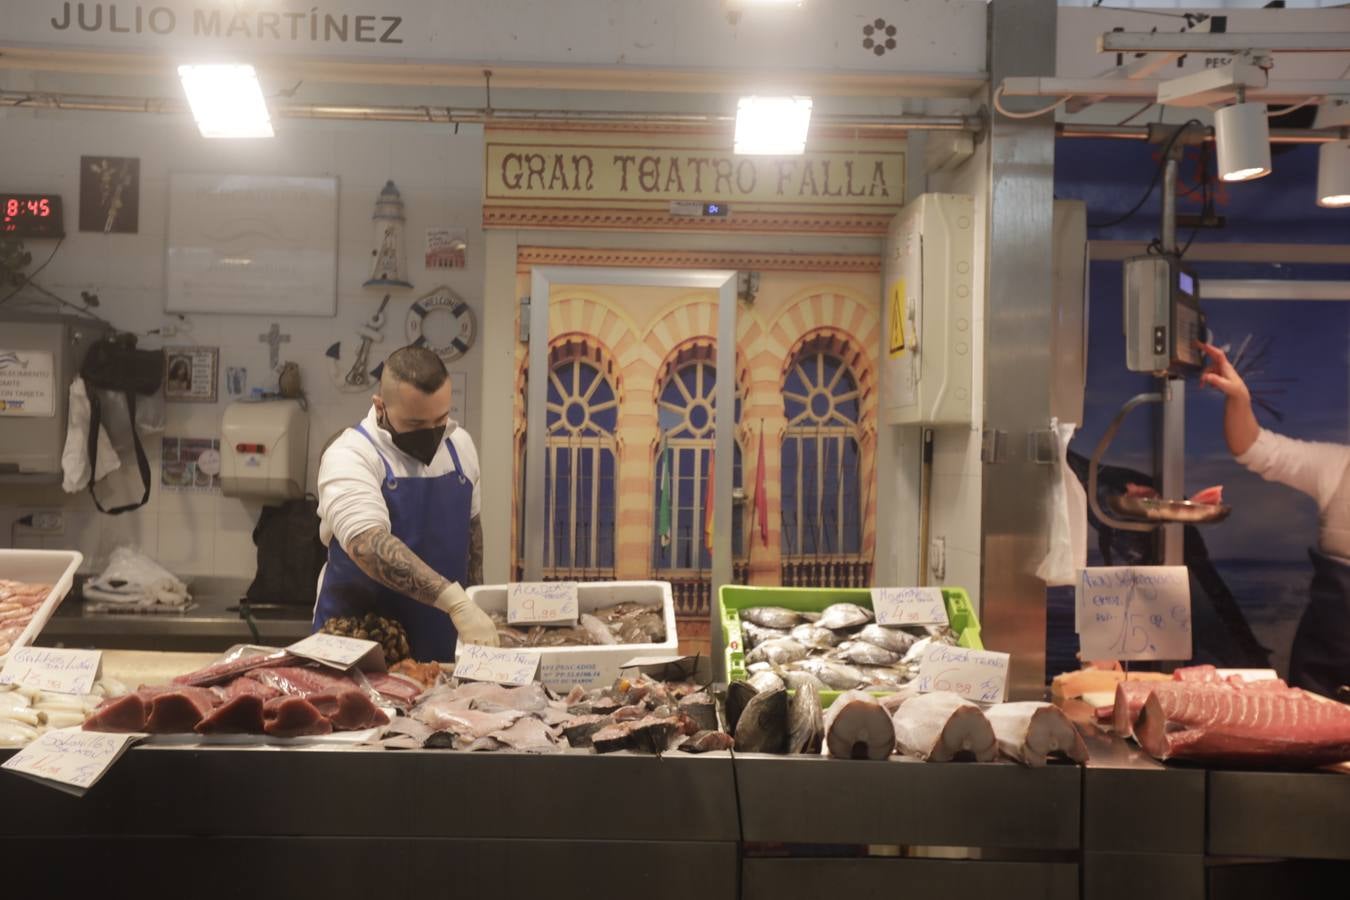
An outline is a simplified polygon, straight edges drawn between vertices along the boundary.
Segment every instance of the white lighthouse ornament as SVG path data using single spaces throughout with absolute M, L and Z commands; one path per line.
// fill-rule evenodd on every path
M 381 192 L 376 204 L 373 216 L 375 243 L 371 276 L 363 285 L 368 288 L 411 288 L 412 284 L 407 277 L 407 268 L 403 234 L 405 221 L 401 197 L 393 181 L 389 179 Z

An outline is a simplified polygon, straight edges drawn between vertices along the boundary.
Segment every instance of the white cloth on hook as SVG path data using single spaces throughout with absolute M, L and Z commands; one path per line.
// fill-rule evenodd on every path
M 91 405 L 82 377 L 76 376 L 72 382 L 69 391 L 67 435 L 62 455 L 63 488 L 66 493 L 75 493 L 88 486 L 90 479 L 88 448 L 88 436 L 91 414 Z M 97 470 L 94 474 L 94 481 L 98 481 L 121 466 L 121 461 L 108 435 L 106 428 L 99 425 Z

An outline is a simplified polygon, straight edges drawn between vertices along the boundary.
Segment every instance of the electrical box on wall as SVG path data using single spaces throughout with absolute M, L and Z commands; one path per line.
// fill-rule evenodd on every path
M 309 422 L 306 412 L 293 399 L 263 402 L 235 402 L 228 405 L 223 416 L 221 439 L 221 486 L 224 496 L 285 499 L 304 496 L 306 480 Z
M 884 254 L 881 345 L 881 414 L 884 424 L 958 425 L 970 423 L 974 340 L 972 333 L 974 261 L 974 204 L 971 195 L 925 194 L 912 201 L 897 214 L 889 229 Z
M 102 323 L 83 317 L 14 313 L 0 319 L 0 482 L 26 482 L 59 481 L 62 474 L 61 458 L 66 436 L 69 390 L 90 345 L 102 337 L 106 330 Z

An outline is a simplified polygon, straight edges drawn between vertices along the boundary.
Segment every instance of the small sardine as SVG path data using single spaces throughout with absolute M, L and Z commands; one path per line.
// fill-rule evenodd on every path
M 857 666 L 888 666 L 899 662 L 902 658 L 901 654 L 890 651 L 876 645 L 860 640 L 846 642 L 831 653 L 836 658 Z
M 811 649 L 822 650 L 827 650 L 836 646 L 841 642 L 842 638 L 832 630 L 810 623 L 804 623 L 792 629 L 790 636 L 799 643 Z
M 862 626 L 872 621 L 874 617 L 871 611 L 852 603 L 836 603 L 826 608 L 823 612 L 819 621 L 820 626 L 834 630 L 842 630 Z
M 789 630 L 802 621 L 800 614 L 795 611 L 780 607 L 752 607 L 741 610 L 740 614 L 743 621 L 748 621 L 761 627 L 782 630 Z
M 746 650 L 752 649 L 756 646 L 770 640 L 788 637 L 790 633 L 788 630 L 775 629 L 762 627 L 747 621 L 742 623 L 742 628 L 746 641 Z
M 808 673 L 816 677 L 832 690 L 847 690 L 855 688 L 865 683 L 861 673 L 854 667 L 838 661 L 814 657 L 800 661 L 795 665 L 797 669 Z
M 808 686 L 818 692 L 829 689 L 826 684 L 815 675 L 809 672 L 790 669 L 785 669 L 780 674 L 788 689 L 795 691 L 799 691 Z
M 873 623 L 868 625 L 858 634 L 857 639 L 882 648 L 896 654 L 904 654 L 919 639 L 913 635 L 902 630 Z
M 747 665 L 762 661 L 767 662 L 774 666 L 782 666 L 795 661 L 803 659 L 807 656 L 807 648 L 789 638 L 772 640 L 759 645 L 746 656 Z

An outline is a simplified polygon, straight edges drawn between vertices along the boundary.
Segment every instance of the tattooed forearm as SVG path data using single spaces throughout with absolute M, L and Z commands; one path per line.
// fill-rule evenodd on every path
M 385 529 L 377 527 L 366 530 L 351 540 L 345 550 L 349 556 L 363 572 L 379 583 L 428 605 L 433 605 L 441 592 L 450 583 L 424 562 L 400 540 Z
M 470 527 L 469 556 L 466 587 L 479 585 L 483 584 L 483 533 L 480 517 L 472 517 Z

